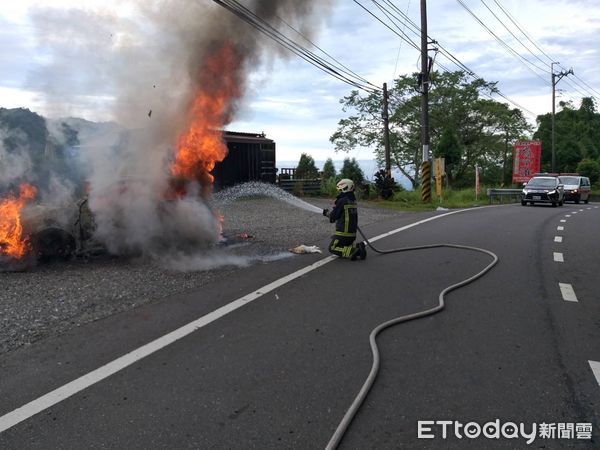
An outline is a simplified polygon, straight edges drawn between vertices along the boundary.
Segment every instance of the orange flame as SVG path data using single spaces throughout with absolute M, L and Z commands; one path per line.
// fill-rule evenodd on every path
M 0 255 L 4 255 L 16 259 L 21 259 L 30 249 L 29 236 L 23 237 L 23 228 L 21 222 L 21 212 L 27 201 L 33 199 L 36 193 L 36 188 L 25 183 L 20 185 L 20 194 L 18 198 L 11 194 L 5 198 L 0 200 Z
M 240 87 L 237 74 L 239 67 L 240 61 L 231 45 L 225 44 L 206 58 L 202 73 L 199 81 L 199 89 L 193 102 L 190 113 L 190 124 L 188 130 L 180 135 L 177 141 L 177 148 L 174 161 L 171 167 L 171 174 L 186 181 L 197 180 L 205 190 L 211 186 L 215 178 L 210 174 L 216 163 L 221 161 L 227 156 L 227 147 L 222 138 L 222 130 L 225 124 L 229 122 L 233 102 L 240 97 Z

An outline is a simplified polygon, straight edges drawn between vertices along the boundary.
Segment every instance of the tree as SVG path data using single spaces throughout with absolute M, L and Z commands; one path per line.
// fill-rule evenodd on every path
M 364 175 L 358 163 L 355 158 L 350 159 L 345 157 L 343 164 L 340 174 L 341 178 L 345 178 L 350 179 L 358 186 L 363 185 L 365 180 Z
M 323 175 L 322 175 L 324 180 L 333 179 L 335 179 L 337 175 L 333 162 L 331 158 L 328 158 L 325 163 L 323 169 Z
M 597 160 L 583 159 L 577 166 L 577 171 L 580 175 L 585 176 L 589 178 L 592 184 L 596 183 L 600 178 L 600 162 L 596 161 Z
M 594 99 L 584 97 L 578 110 L 571 102 L 559 102 L 561 110 L 555 114 L 555 132 L 556 172 L 575 172 L 578 164 L 584 159 L 596 160 L 600 155 L 600 115 L 596 111 Z M 533 137 L 542 141 L 542 171 L 551 171 L 552 145 L 552 136 L 551 113 L 537 116 L 538 128 Z
M 453 174 L 455 166 L 460 162 L 462 151 L 461 147 L 455 132 L 452 128 L 446 127 L 443 132 L 437 145 L 434 152 L 434 156 L 438 158 L 445 158 L 445 171 L 448 178 L 448 183 L 451 184 L 453 180 Z
M 507 135 L 512 139 L 522 138 L 530 129 L 522 114 L 511 114 L 508 105 L 479 97 L 481 93 L 492 93 L 496 91 L 495 83 L 489 83 L 482 79 L 471 80 L 463 71 L 432 73 L 432 88 L 430 92 L 430 147 L 436 150 L 445 130 L 447 139 L 454 133 L 457 142 L 446 142 L 440 150 L 446 152 L 453 163 L 452 174 L 456 182 L 464 185 L 472 179 L 475 165 L 482 167 L 484 176 L 495 177 L 497 182 L 502 176 L 503 155 L 506 150 L 505 139 Z M 397 79 L 389 93 L 390 125 L 390 142 L 392 163 L 409 179 L 415 189 L 418 184 L 417 171 L 422 159 L 422 151 L 420 141 L 420 93 L 414 76 L 404 75 Z M 358 147 L 374 147 L 379 164 L 383 165 L 384 157 L 382 110 L 382 93 L 372 93 L 362 97 L 357 90 L 352 92 L 341 100 L 343 111 L 353 110 L 355 115 L 339 120 L 337 130 L 330 138 L 337 151 L 348 151 Z
M 392 177 L 388 177 L 385 169 L 379 169 L 375 174 L 374 178 L 375 186 L 378 196 L 386 200 L 393 196 L 394 192 L 399 190 L 399 188 Z
M 318 170 L 316 167 L 314 159 L 309 154 L 302 153 L 297 167 L 295 177 L 301 179 L 305 179 L 318 178 Z

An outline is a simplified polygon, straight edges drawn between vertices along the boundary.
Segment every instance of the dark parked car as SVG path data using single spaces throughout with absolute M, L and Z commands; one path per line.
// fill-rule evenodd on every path
M 573 201 L 577 204 L 581 201 L 588 204 L 591 191 L 591 186 L 589 178 L 573 174 L 575 175 L 565 175 L 559 176 L 559 180 L 564 186 L 564 201 Z
M 557 177 L 549 176 L 534 176 L 523 188 L 521 196 L 521 203 L 524 207 L 528 202 L 532 205 L 535 203 L 551 203 L 553 207 L 557 205 L 562 206 L 564 199 L 564 193 L 563 186 Z

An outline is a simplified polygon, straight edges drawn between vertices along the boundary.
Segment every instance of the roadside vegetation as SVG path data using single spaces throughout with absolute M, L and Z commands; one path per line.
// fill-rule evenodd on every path
M 417 74 L 400 76 L 393 84 L 389 92 L 389 107 L 391 164 L 411 182 L 412 190 L 406 190 L 386 177 L 384 170 L 377 173 L 373 182 L 367 182 L 359 167 L 357 172 L 352 160 L 346 159 L 341 173 L 336 173 L 330 158 L 321 173 L 323 196 L 336 196 L 335 184 L 341 177 L 355 180 L 359 199 L 377 201 L 383 206 L 411 210 L 466 207 L 488 203 L 486 188 L 521 188 L 512 182 L 513 142 L 520 140 L 538 139 L 542 141 L 541 172 L 551 172 L 551 113 L 537 116 L 535 128 L 528 123 L 521 110 L 490 98 L 496 90 L 496 83 L 474 78 L 461 71 L 432 73 L 432 87 L 430 93 L 430 153 L 432 158 L 445 158 L 445 169 L 443 197 L 438 199 L 432 182 L 432 203 L 425 205 L 421 202 L 421 188 L 418 169 L 422 158 L 420 140 L 420 95 L 417 85 Z M 589 177 L 592 184 L 592 201 L 600 201 L 600 116 L 594 98 L 583 98 L 580 105 L 560 101 L 555 115 L 556 157 L 555 173 L 576 173 Z M 373 150 L 380 167 L 384 167 L 384 145 L 382 116 L 383 100 L 381 93 L 366 94 L 353 90 L 339 101 L 347 117 L 339 120 L 337 129 L 329 138 L 336 152 L 348 152 L 358 149 L 368 148 Z M 475 167 L 479 167 L 481 187 L 479 199 L 475 198 Z M 315 172 L 317 167 L 305 168 L 306 163 L 313 159 L 304 154 L 297 170 Z
M 488 205 L 487 189 L 493 186 L 480 186 L 480 195 L 476 196 L 474 188 L 452 189 L 443 189 L 442 196 L 438 197 L 433 189 L 431 202 L 427 204 L 422 202 L 420 189 L 414 190 L 406 190 L 397 187 L 392 196 L 383 200 L 374 182 L 356 189 L 357 197 L 360 202 L 367 202 L 385 208 L 409 211 L 421 211 L 434 210 L 438 208 L 452 209 L 459 208 L 467 208 Z M 335 198 L 337 194 L 335 186 L 336 179 L 330 179 L 322 184 L 321 197 Z M 600 182 L 597 182 L 592 191 L 591 202 L 600 202 Z M 515 198 L 511 199 L 504 198 L 503 202 L 517 202 Z M 495 199 L 494 204 L 498 204 L 498 199 Z

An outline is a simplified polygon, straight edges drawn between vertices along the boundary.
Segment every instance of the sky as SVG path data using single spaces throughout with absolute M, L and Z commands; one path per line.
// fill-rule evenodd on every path
M 119 88 L 112 80 L 114 59 L 119 58 L 118 74 L 119 82 L 127 81 L 127 62 L 138 65 L 169 52 L 169 39 L 159 35 L 160 42 L 152 42 L 152 32 L 144 34 L 149 42 L 142 42 L 110 26 L 112 17 L 117 24 L 129 23 L 139 29 L 147 28 L 133 1 L 57 0 L 46 2 L 31 0 L 0 0 L 0 106 L 7 108 L 24 107 L 51 118 L 73 116 L 95 121 L 117 120 L 114 104 Z M 568 100 L 578 106 L 583 95 L 600 97 L 600 56 L 597 42 L 600 37 L 600 3 L 596 0 L 501 0 L 429 0 L 428 5 L 428 34 L 481 78 L 498 83 L 499 90 L 514 103 L 526 109 L 525 116 L 535 125 L 535 116 L 551 112 L 550 60 L 561 63 L 554 66 L 555 72 L 572 68 L 575 74 L 563 78 L 557 85 L 557 101 Z M 247 132 L 263 132 L 277 143 L 277 161 L 297 161 L 302 153 L 310 154 L 315 160 L 354 158 L 361 160 L 373 159 L 373 151 L 367 148 L 357 149 L 349 154 L 335 152 L 329 138 L 336 130 L 338 121 L 347 116 L 339 101 L 354 88 L 334 78 L 294 55 L 269 47 L 251 75 L 239 108 L 226 129 Z M 420 53 L 383 25 L 352 0 L 338 0 L 310 20 L 315 31 L 310 40 L 374 85 L 390 84 L 398 76 L 418 71 Z M 110 47 L 77 45 L 78 33 L 105 33 L 112 38 Z M 418 0 L 390 0 L 416 23 L 420 24 L 420 5 Z M 466 5 L 491 31 L 522 57 L 509 53 L 462 5 Z M 451 70 L 457 69 L 455 64 L 438 54 L 435 69 L 442 70 L 438 63 Z M 137 46 L 144 49 L 144 58 L 128 59 L 128 48 Z M 60 28 L 50 28 L 49 23 L 66 11 L 72 20 L 60 22 Z M 359 0 L 365 7 L 386 21 L 372 1 Z M 499 3 L 537 45 L 532 44 L 500 8 Z M 211 0 L 196 0 L 196 8 L 216 8 Z M 192 0 L 164 0 L 164 9 L 175 3 L 183 5 Z M 420 39 L 406 27 L 406 33 L 418 44 Z M 302 38 L 288 30 L 294 40 L 302 43 Z M 524 62 L 522 58 L 532 61 L 537 67 Z M 144 71 L 136 67 L 136 76 Z

